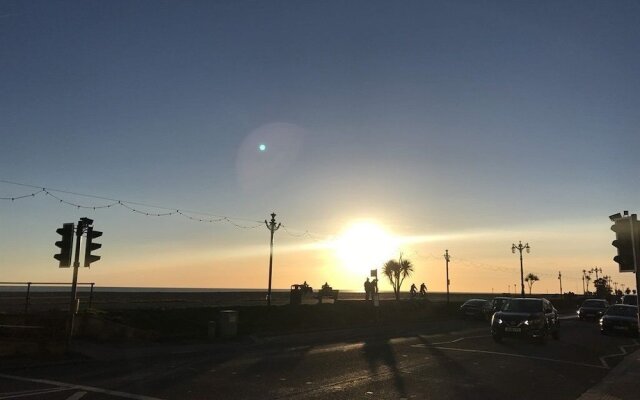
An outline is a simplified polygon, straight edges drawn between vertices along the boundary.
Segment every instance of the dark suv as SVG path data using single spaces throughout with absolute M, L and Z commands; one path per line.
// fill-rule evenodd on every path
M 489 321 L 490 321 L 494 313 L 501 310 L 502 306 L 509 300 L 512 299 L 509 297 L 494 297 L 487 306 L 484 311 L 485 313 L 485 318 Z
M 622 299 L 622 304 L 629 305 L 638 305 L 638 300 L 637 295 L 633 294 L 627 294 L 629 295 L 624 295 Z
M 491 323 L 491 333 L 494 340 L 500 342 L 504 336 L 512 336 L 527 337 L 544 341 L 547 335 L 550 335 L 557 340 L 559 332 L 559 323 L 557 311 L 547 299 L 539 298 L 514 298 L 505 303 L 500 311 L 497 312 L 493 315 Z
M 600 318 L 605 312 L 609 306 L 608 302 L 606 300 L 598 299 L 588 299 L 583 302 L 581 306 L 577 312 L 580 320 L 591 318 L 595 320 Z

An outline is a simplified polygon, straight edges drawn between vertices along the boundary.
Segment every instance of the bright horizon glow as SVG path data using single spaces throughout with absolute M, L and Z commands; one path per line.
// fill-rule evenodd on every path
M 333 243 L 333 248 L 338 259 L 341 263 L 343 268 L 352 273 L 368 276 L 371 269 L 381 268 L 384 262 L 391 258 L 397 256 L 399 240 L 386 231 L 382 226 L 375 222 L 371 221 L 358 221 L 350 224 Z

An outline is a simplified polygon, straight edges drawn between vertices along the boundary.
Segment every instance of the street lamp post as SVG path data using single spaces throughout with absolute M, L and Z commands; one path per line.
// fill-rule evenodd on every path
M 276 224 L 275 218 L 276 214 L 272 212 L 270 222 L 265 221 L 266 226 L 270 231 L 270 248 L 269 271 L 268 288 L 267 301 L 267 305 L 270 306 L 271 304 L 271 297 L 272 275 L 272 271 L 273 249 L 273 242 L 274 234 L 280 227 L 280 223 Z
M 445 250 L 444 258 L 446 262 L 446 280 L 447 300 L 447 306 L 449 303 L 449 288 L 450 282 L 449 277 L 449 273 L 448 269 L 449 269 L 450 256 L 448 252 L 448 248 L 447 250 Z
M 523 262 L 522 251 L 525 250 L 528 254 L 530 251 L 530 247 L 527 242 L 524 246 L 520 240 L 518 245 L 512 244 L 512 251 L 515 255 L 515 251 L 518 250 L 519 252 L 520 257 L 521 287 L 521 297 L 525 297 L 524 279 L 523 268 Z
M 560 296 L 562 300 L 564 298 L 563 294 L 562 285 L 562 275 L 560 270 L 558 276 L 560 287 Z

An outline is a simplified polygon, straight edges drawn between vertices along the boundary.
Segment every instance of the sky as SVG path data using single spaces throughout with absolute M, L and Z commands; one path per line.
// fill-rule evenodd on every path
M 406 284 L 426 282 L 431 291 L 445 291 L 445 249 L 450 253 L 451 290 L 508 292 L 520 281 L 519 255 L 511 253 L 512 244 L 529 243 L 532 252 L 524 254 L 524 272 L 540 276 L 532 291 L 556 293 L 559 289 L 558 271 L 562 271 L 564 291 L 582 292 L 582 271 L 599 267 L 616 282 L 633 285 L 633 273 L 618 274 L 609 215 L 626 210 L 638 212 L 638 147 L 640 143 L 640 2 L 636 1 L 278 1 L 0 1 L 0 199 L 0 232 L 0 281 L 69 282 L 72 273 L 54 260 L 57 227 L 88 216 L 103 233 L 100 261 L 80 271 L 80 280 L 101 286 L 239 288 L 267 287 L 270 233 L 264 222 L 273 211 L 282 226 L 274 235 L 273 287 L 282 288 L 305 281 L 317 288 L 325 282 L 344 290 L 361 290 L 368 271 L 401 254 L 415 266 Z

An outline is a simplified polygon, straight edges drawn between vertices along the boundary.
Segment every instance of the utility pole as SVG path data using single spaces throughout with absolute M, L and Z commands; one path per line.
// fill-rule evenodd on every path
M 448 248 L 447 250 L 445 250 L 444 258 L 446 262 L 446 281 L 447 301 L 447 305 L 449 305 L 449 288 L 450 284 L 449 275 L 449 268 L 450 256 L 448 252 Z
M 583 269 L 582 281 L 583 287 L 583 295 L 586 295 L 585 280 L 586 272 L 587 271 Z
M 521 284 L 521 295 L 524 299 L 525 295 L 524 281 L 523 266 L 523 262 L 522 251 L 525 250 L 528 254 L 530 251 L 530 247 L 527 242 L 524 246 L 520 240 L 518 245 L 512 244 L 512 251 L 515 255 L 515 250 L 519 250 L 520 260 Z
M 558 276 L 558 277 L 560 284 L 560 296 L 562 300 L 564 298 L 563 294 L 562 285 L 562 275 L 560 270 Z
M 280 227 L 280 223 L 276 224 L 275 218 L 277 214 L 273 213 L 271 215 L 271 219 L 270 223 L 265 220 L 265 224 L 270 231 L 270 247 L 269 270 L 268 288 L 267 301 L 267 305 L 269 306 L 271 305 L 272 271 L 273 249 L 273 244 L 274 234 Z

